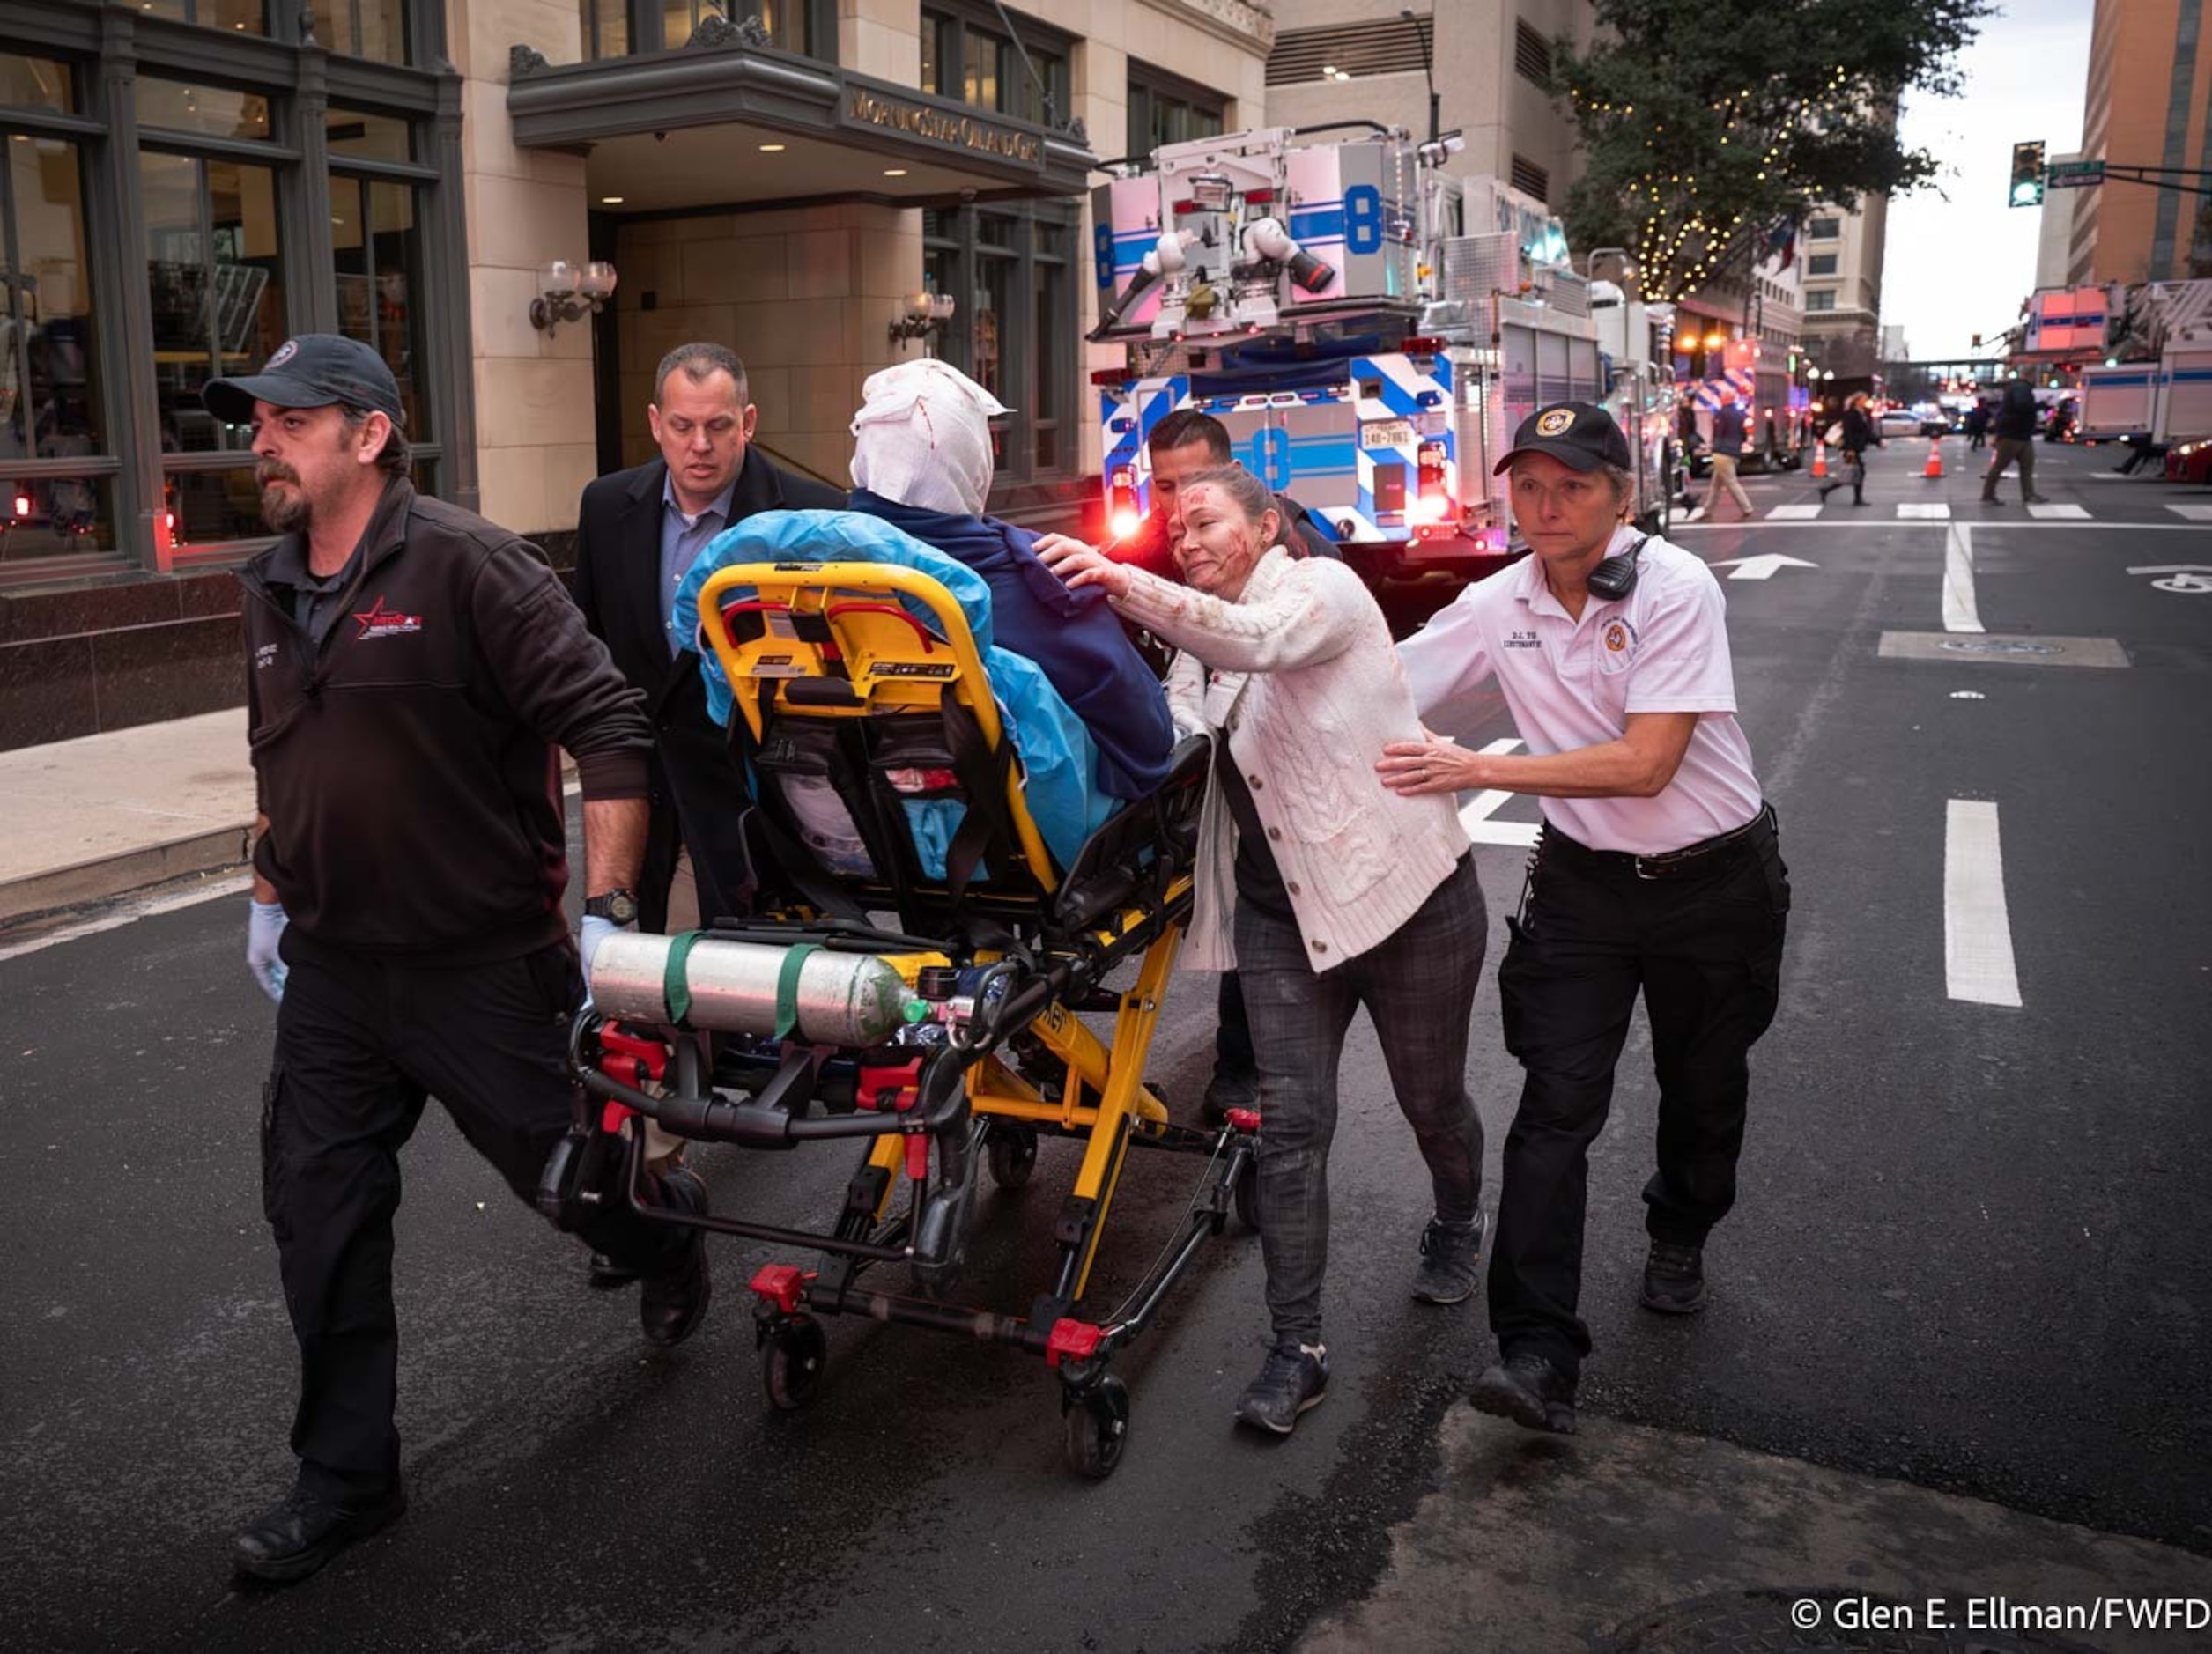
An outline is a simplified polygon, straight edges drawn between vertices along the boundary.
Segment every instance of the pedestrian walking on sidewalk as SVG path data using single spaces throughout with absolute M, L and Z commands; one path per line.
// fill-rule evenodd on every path
M 1765 803 L 1739 725 L 1720 588 L 1701 558 L 1621 524 L 1632 488 L 1628 443 L 1604 410 L 1579 402 L 1544 408 L 1522 424 L 1505 459 L 1514 515 L 1534 553 L 1509 572 L 1471 587 L 1398 649 L 1422 714 L 1496 681 L 1528 753 L 1498 757 L 1432 742 L 1387 746 L 1380 766 L 1389 786 L 1407 794 L 1493 788 L 1538 796 L 1544 816 L 1499 975 L 1505 1043 L 1526 1074 L 1505 1151 L 1488 1298 L 1501 1359 L 1477 1379 L 1473 1405 L 1534 1429 L 1572 1431 L 1579 1370 L 1592 1346 L 1578 1311 L 1589 1148 L 1607 1120 L 1616 1066 L 1639 990 L 1649 1018 L 1659 1091 L 1656 1171 L 1644 1190 L 1649 1241 L 1640 1302 L 1660 1313 L 1689 1314 L 1706 1304 L 1703 1245 L 1733 1204 L 1749 1095 L 1748 1052 L 1775 1015 L 1789 891 L 1772 809 Z
M 1727 395 L 1713 417 L 1709 461 L 1712 478 L 1705 514 L 1708 517 L 1724 491 L 1733 501 L 1743 520 L 1755 516 L 1751 502 L 1737 477 L 1738 463 L 1746 445 L 1747 422 L 1743 410 L 1732 393 Z
M 374 350 L 345 337 L 307 335 L 280 346 L 258 375 L 209 381 L 202 398 L 218 420 L 251 426 L 263 521 L 283 537 L 244 567 L 248 727 L 260 806 L 248 963 L 279 1008 L 261 1122 L 263 1196 L 301 1361 L 292 1491 L 236 1537 L 234 1567 L 253 1581 L 289 1584 L 401 1515 L 393 1219 L 402 1196 L 398 1157 L 432 1092 L 525 1202 L 576 1111 L 566 1033 L 583 986 L 560 909 L 567 850 L 556 746 L 576 757 L 584 800 L 588 945 L 625 920 L 647 833 L 646 767 L 651 735 L 640 703 L 534 546 L 480 517 L 414 492 L 396 382 Z M 647 1222 L 610 1200 L 582 1226 L 588 1242 L 647 1277 L 641 1318 L 648 1342 L 672 1346 L 696 1328 L 710 1296 L 705 1252 L 695 1230 Z M 649 1199 L 692 1214 L 706 1210 L 705 1186 L 682 1171 L 648 1183 Z
M 1872 414 L 1869 396 L 1861 391 L 1848 397 L 1840 421 L 1840 454 L 1853 494 L 1853 505 L 1864 506 L 1865 455 L 1868 447 L 1883 446 L 1879 430 Z M 1838 477 L 1824 484 L 1817 491 L 1822 502 L 1847 479 Z
M 2044 498 L 2035 491 L 2033 441 L 2038 420 L 2038 410 L 2032 387 L 2027 380 L 2016 378 L 2008 380 L 1993 418 L 1994 457 L 1984 479 L 1981 499 L 1984 504 L 2001 504 L 1996 484 L 2009 466 L 2018 463 L 2023 499 L 2025 504 L 2044 504 Z

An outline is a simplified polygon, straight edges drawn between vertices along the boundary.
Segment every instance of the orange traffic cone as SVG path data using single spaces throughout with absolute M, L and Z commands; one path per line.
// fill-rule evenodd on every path
M 1939 479 L 1944 475 L 1940 453 L 1940 436 L 1932 436 L 1930 439 L 1930 449 L 1923 473 L 1924 478 Z
M 1825 479 L 1828 475 L 1824 439 L 1816 439 L 1815 453 L 1809 476 L 1815 479 Z

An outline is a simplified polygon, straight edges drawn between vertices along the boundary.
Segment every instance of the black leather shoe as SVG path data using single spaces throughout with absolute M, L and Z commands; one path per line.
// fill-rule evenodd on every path
M 640 1301 L 640 1325 L 647 1342 L 658 1348 L 674 1348 L 690 1336 L 704 1318 L 711 1299 L 712 1283 L 704 1233 L 693 1230 L 685 1241 L 678 1260 L 657 1274 L 644 1278 Z M 662 1177 L 663 1204 L 698 1215 L 708 1210 L 708 1195 L 703 1182 L 692 1171 L 678 1167 Z
M 1217 1066 L 1202 1101 L 1202 1117 L 1207 1128 L 1217 1130 L 1225 1123 L 1227 1110 L 1257 1111 L 1260 1099 L 1259 1078 L 1256 1072 Z
M 1690 1314 L 1704 1309 L 1709 1300 L 1702 1268 L 1701 1247 L 1675 1245 L 1653 1239 L 1650 1245 L 1639 1302 L 1647 1309 L 1668 1314 Z
M 403 1493 L 396 1487 L 385 1494 L 337 1503 L 296 1491 L 243 1530 L 234 1540 L 233 1564 L 240 1576 L 272 1585 L 294 1583 L 315 1573 L 347 1546 L 381 1531 L 403 1514 L 405 1503 Z
M 639 1280 L 639 1272 L 618 1262 L 604 1253 L 596 1252 L 591 1254 L 588 1278 L 589 1287 L 600 1290 L 612 1290 L 626 1287 Z
M 1470 1394 L 1470 1403 L 1480 1412 L 1510 1420 L 1528 1429 L 1562 1434 L 1574 1434 L 1576 1429 L 1574 1402 L 1576 1381 L 1561 1374 L 1548 1359 L 1526 1352 L 1510 1355 L 1479 1376 Z

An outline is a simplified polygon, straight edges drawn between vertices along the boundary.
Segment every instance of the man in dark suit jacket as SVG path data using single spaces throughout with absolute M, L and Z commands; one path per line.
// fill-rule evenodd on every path
M 781 471 L 751 446 L 758 418 L 740 358 L 720 344 L 690 343 L 671 351 L 660 365 L 648 419 L 662 458 L 594 481 L 583 491 L 579 519 L 575 594 L 591 631 L 604 640 L 621 671 L 646 694 L 656 743 L 650 776 L 651 832 L 636 903 L 641 928 L 668 930 L 670 912 L 694 924 L 734 912 L 745 863 L 737 826 L 744 799 L 741 778 L 729 757 L 726 732 L 707 713 L 699 655 L 670 625 L 676 587 L 699 551 L 720 532 L 752 513 L 782 508 L 843 508 L 843 491 Z M 696 907 L 684 890 L 673 890 L 681 854 L 698 881 Z

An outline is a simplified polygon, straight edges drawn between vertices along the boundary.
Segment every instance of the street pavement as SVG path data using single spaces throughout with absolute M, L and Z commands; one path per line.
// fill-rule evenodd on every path
M 1796 895 L 1781 1014 L 1757 1052 L 1740 1207 L 1708 1252 L 1718 1301 L 1689 1322 L 1634 1307 L 1654 1099 L 1640 1023 L 1592 1170 L 1585 1303 L 1596 1340 L 1574 1440 L 1535 1437 L 1473 1414 L 1458 1399 L 1489 1354 L 1479 1303 L 1437 1311 L 1406 1298 L 1424 1183 L 1364 1018 L 1344 1057 L 1329 1291 L 1331 1396 L 1284 1443 L 1232 1429 L 1229 1407 L 1262 1352 L 1257 1243 L 1232 1225 L 1127 1359 L 1134 1434 L 1114 1478 L 1085 1485 L 1062 1468 L 1055 1384 L 1040 1363 L 910 1330 L 832 1319 L 823 1393 L 803 1414 L 766 1408 L 743 1282 L 780 1250 L 721 1244 L 713 1316 L 682 1350 L 648 1354 L 636 1337 L 634 1295 L 586 1292 L 581 1253 L 519 1206 L 434 1108 L 407 1152 L 399 1266 L 407 1519 L 292 1591 L 240 1593 L 226 1572 L 230 1532 L 283 1489 L 294 1357 L 257 1196 L 255 1129 L 271 1014 L 243 971 L 243 896 L 71 912 L 0 937 L 0 994 L 11 1010 L 0 1157 L 8 1167 L 0 1591 L 13 1646 L 64 1649 L 955 1649 L 1940 1647 L 1847 1636 L 1838 1595 L 2073 1604 L 2099 1593 L 2212 1598 L 2212 1262 L 2206 1067 L 2212 964 L 2204 733 L 2212 601 L 2186 568 L 2212 562 L 2204 492 L 2096 479 L 2106 451 L 2039 449 L 2038 486 L 2083 518 L 1979 506 L 1973 477 L 1920 478 L 1921 443 L 1876 455 L 1867 507 L 1816 503 L 1802 476 L 1750 480 L 1757 521 L 1683 527 L 1677 540 L 1738 577 L 1725 586 L 1743 721 L 1779 818 Z M 1025 1194 L 986 1196 L 968 1289 L 1019 1311 L 1045 1277 L 1067 1152 L 1051 1147 Z M 818 1224 L 836 1207 L 847 1159 L 832 1148 L 773 1157 L 700 1152 L 718 1208 Z M 1110 1306 L 1166 1237 L 1189 1190 L 1176 1160 L 1133 1163 L 1117 1202 L 1093 1305 Z M 1179 1110 L 1195 1109 L 1210 1060 L 1210 978 L 1185 978 L 1171 994 L 1151 1071 Z M 1469 799 L 1497 958 L 1536 809 Z M 1469 1082 L 1497 1155 L 1519 1086 L 1498 1041 L 1494 982 L 1478 999 Z M 1975 1647 L 2202 1648 L 2212 1632 L 2015 1627 Z M 1471 701 L 1445 727 L 1469 743 L 1513 739 L 1495 702 Z M 1788 1616 L 1809 1596 L 1826 1619 L 1797 1641 Z

